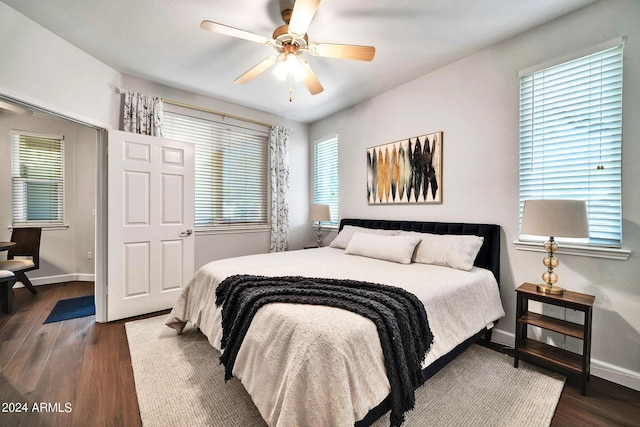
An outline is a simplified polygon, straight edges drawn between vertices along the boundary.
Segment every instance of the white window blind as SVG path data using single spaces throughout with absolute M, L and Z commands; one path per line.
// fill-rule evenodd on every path
M 338 136 L 336 136 L 314 142 L 314 203 L 319 204 L 325 204 L 330 206 L 331 217 L 331 221 L 325 224 L 338 225 L 338 210 L 339 183 L 338 178 Z
M 525 199 L 569 199 L 586 200 L 590 232 L 589 245 L 620 247 L 622 237 L 621 160 L 623 74 L 623 46 L 619 45 L 605 50 L 525 75 L 520 76 L 520 219 Z
M 12 131 L 11 136 L 12 149 L 11 153 L 13 226 L 37 225 L 42 226 L 59 226 L 64 225 L 64 140 L 62 136 L 54 136 Z
M 202 119 L 164 111 L 163 136 L 170 139 L 194 143 L 195 147 L 195 226 L 200 229 L 267 225 L 268 200 L 267 196 L 268 158 L 268 133 Z

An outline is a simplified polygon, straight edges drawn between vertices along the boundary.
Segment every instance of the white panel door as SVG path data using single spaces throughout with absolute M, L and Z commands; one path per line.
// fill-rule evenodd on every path
M 194 271 L 194 150 L 193 144 L 119 131 L 108 131 L 108 215 L 107 320 L 111 321 L 170 308 L 175 302 Z

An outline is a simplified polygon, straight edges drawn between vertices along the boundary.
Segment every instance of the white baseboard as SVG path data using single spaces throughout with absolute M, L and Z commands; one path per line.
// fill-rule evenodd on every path
M 494 327 L 492 333 L 491 341 L 495 343 L 510 347 L 514 347 L 515 339 L 515 334 L 499 329 Z
M 635 390 L 640 391 L 640 372 L 636 372 L 592 358 L 591 361 L 591 374 L 595 376 Z M 511 347 L 513 347 L 515 342 L 515 334 L 500 329 L 494 328 L 492 335 L 492 342 Z
M 50 276 L 34 278 L 30 278 L 30 280 L 34 286 L 38 286 L 72 281 L 95 281 L 95 274 L 72 273 L 62 275 Z M 14 287 L 23 287 L 22 283 L 18 281 Z
M 635 390 L 640 391 L 640 373 L 616 366 L 596 359 L 591 359 L 591 374 L 593 375 Z

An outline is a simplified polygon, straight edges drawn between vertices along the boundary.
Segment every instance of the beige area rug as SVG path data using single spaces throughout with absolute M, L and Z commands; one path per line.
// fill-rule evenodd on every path
M 225 384 L 223 370 L 218 360 L 219 354 L 198 330 L 188 326 L 180 336 L 164 325 L 165 316 L 125 323 L 128 338 L 141 417 L 144 427 L 186 426 L 264 427 L 265 423 L 240 382 L 234 379 Z M 564 377 L 521 361 L 519 369 L 513 368 L 513 358 L 474 344 L 416 391 L 416 408 L 406 414 L 406 426 L 549 426 L 564 385 Z M 374 427 L 388 427 L 388 414 L 375 423 Z

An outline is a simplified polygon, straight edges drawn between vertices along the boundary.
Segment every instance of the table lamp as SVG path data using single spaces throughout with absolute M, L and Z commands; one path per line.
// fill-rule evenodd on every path
M 331 220 L 330 211 L 330 206 L 322 204 L 311 204 L 309 211 L 309 221 L 316 222 L 317 231 L 317 246 L 321 248 L 322 242 L 322 238 L 323 230 L 322 232 L 321 222 Z
M 552 270 L 559 265 L 559 261 L 554 255 L 559 246 L 553 237 L 563 237 L 580 238 L 589 237 L 589 231 L 586 208 L 586 202 L 578 200 L 557 200 L 545 199 L 543 200 L 525 200 L 521 228 L 521 234 L 549 236 L 549 240 L 544 243 L 544 247 L 547 252 L 543 262 L 547 270 L 542 276 L 544 283 L 537 286 L 537 290 L 541 292 L 560 295 L 564 293 L 564 289 L 558 286 L 554 286 L 558 279 L 557 274 Z

